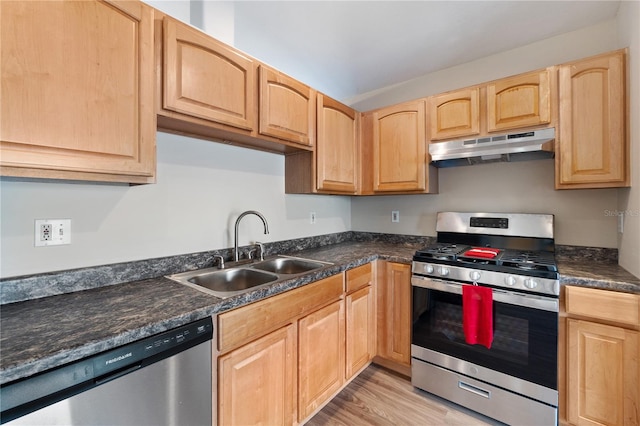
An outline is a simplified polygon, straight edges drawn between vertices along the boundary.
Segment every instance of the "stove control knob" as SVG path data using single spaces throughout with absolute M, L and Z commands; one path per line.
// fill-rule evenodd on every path
M 474 282 L 476 282 L 480 279 L 481 273 L 478 271 L 471 271 L 469 274 L 470 279 Z
M 423 269 L 424 269 L 425 272 L 430 274 L 434 272 L 434 268 L 433 265 L 427 264 L 429 265 L 424 265 Z
M 505 279 L 505 283 L 510 286 L 514 286 L 517 282 L 517 281 L 516 277 L 512 276 L 507 276 Z
M 439 273 L 441 276 L 445 276 L 449 274 L 449 269 L 445 267 L 441 267 L 439 271 Z
M 524 282 L 525 287 L 529 288 L 530 289 L 534 289 L 536 286 L 537 288 L 538 283 L 537 281 L 531 278 L 527 278 Z

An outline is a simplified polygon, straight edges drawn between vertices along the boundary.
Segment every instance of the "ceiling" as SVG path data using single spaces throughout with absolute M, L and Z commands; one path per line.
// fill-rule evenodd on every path
M 234 5 L 234 46 L 333 97 L 346 102 L 350 98 L 437 71 L 615 18 L 620 1 L 236 1 Z

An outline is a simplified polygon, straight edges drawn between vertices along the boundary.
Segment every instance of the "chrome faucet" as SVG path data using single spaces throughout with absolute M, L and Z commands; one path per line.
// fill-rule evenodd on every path
M 247 215 L 252 214 L 258 216 L 262 220 L 264 227 L 264 234 L 269 234 L 268 225 L 266 218 L 262 214 L 257 211 L 251 210 L 244 212 L 240 214 L 235 223 L 234 244 L 234 254 L 236 263 L 239 259 L 238 240 L 238 234 L 239 224 L 242 218 Z

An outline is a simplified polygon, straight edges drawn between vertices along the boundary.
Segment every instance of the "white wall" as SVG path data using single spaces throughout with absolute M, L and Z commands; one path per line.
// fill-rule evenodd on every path
M 437 211 L 469 211 L 492 212 L 544 213 L 555 215 L 556 242 L 560 244 L 605 247 L 617 247 L 615 218 L 605 217 L 603 209 L 615 210 L 617 205 L 617 190 L 554 191 L 554 168 L 553 159 L 522 162 L 488 164 L 439 170 L 440 194 L 433 195 L 376 196 L 352 199 L 352 227 L 356 231 L 382 232 L 413 235 L 424 235 L 435 236 L 435 220 Z M 391 210 L 400 210 L 400 223 L 391 223 Z
M 393 104 L 489 81 L 573 60 L 616 49 L 617 45 L 617 27 L 615 19 L 600 24 L 530 44 L 526 46 L 432 73 L 386 88 L 348 99 L 344 102 L 361 112 Z
M 618 263 L 635 275 L 640 277 L 640 125 L 640 82 L 638 77 L 640 73 L 640 1 L 623 1 L 618 13 L 619 33 L 619 47 L 629 47 L 628 64 L 628 79 L 630 99 L 630 108 L 629 112 L 631 161 L 632 165 L 631 172 L 631 189 L 620 189 L 620 197 L 618 211 L 625 212 L 624 221 L 624 232 L 619 235 L 620 258 Z
M 270 235 L 263 235 L 261 222 L 257 217 L 247 216 L 241 222 L 239 244 L 244 245 L 254 241 L 269 242 L 350 230 L 350 199 L 346 197 L 284 195 L 284 156 L 163 133 L 157 133 L 158 164 L 157 184 L 135 186 L 76 183 L 25 181 L 4 178 L 0 182 L 1 236 L 0 277 L 6 277 L 203 251 L 233 246 L 233 227 L 236 217 L 245 210 L 259 210 L 269 221 Z M 34 247 L 34 219 L 70 218 L 72 222 L 72 243 L 66 246 Z M 309 211 L 317 212 L 317 224 L 309 224 Z
M 406 234 L 435 235 L 435 214 L 442 210 L 468 211 L 551 213 L 555 215 L 557 244 L 606 247 L 618 247 L 615 217 L 607 216 L 604 210 L 615 211 L 618 207 L 618 189 L 591 190 L 572 190 L 554 191 L 553 160 L 530 161 L 532 162 L 489 164 L 439 170 L 440 191 L 439 195 L 396 196 L 355 198 L 352 202 L 352 221 L 354 230 Z M 371 109 L 491 80 L 612 50 L 618 48 L 617 23 L 613 20 L 598 25 L 538 42 L 533 44 L 428 75 L 352 100 L 351 104 L 362 110 Z M 400 210 L 400 223 L 390 223 L 391 210 Z

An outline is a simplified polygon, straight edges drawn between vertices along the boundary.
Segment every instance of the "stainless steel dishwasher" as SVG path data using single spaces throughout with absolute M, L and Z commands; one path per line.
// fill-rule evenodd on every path
M 212 353 L 211 344 L 213 325 L 210 317 L 166 332 L 131 343 L 0 387 L 0 423 L 14 425 L 183 425 L 212 426 Z

